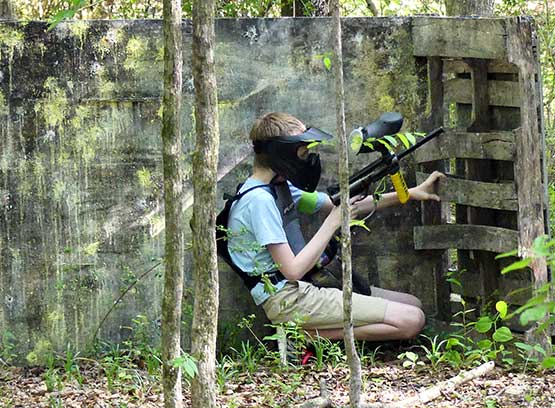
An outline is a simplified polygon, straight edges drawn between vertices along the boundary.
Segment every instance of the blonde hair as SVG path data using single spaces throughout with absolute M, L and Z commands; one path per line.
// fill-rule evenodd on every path
M 297 118 L 289 114 L 280 112 L 270 112 L 256 119 L 250 132 L 249 137 L 252 142 L 268 140 L 268 139 L 281 136 L 296 135 L 302 133 L 306 130 L 305 125 Z M 269 167 L 269 158 L 267 154 L 263 153 L 255 153 L 254 166 L 257 167 Z

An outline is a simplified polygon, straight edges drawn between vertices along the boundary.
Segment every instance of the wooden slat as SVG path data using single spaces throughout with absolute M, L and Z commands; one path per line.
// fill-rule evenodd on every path
M 444 59 L 444 72 L 447 74 L 451 73 L 455 74 L 466 73 L 470 73 L 471 69 L 463 60 L 457 59 Z M 518 74 L 518 69 L 515 65 L 511 64 L 506 61 L 502 60 L 490 60 L 488 66 L 488 73 L 503 73 Z
M 514 183 L 490 183 L 460 179 L 452 177 L 449 177 L 440 183 L 438 189 L 438 193 L 442 200 L 458 204 L 484 208 L 507 210 L 517 210 L 518 206 L 516 190 Z M 422 172 L 416 172 L 416 178 L 418 184 L 422 183 L 430 174 Z
M 485 159 L 500 160 L 505 160 L 509 161 L 514 159 L 515 141 L 515 132 L 498 132 L 476 133 L 453 131 L 448 131 L 434 139 L 415 151 L 414 156 L 415 160 L 420 163 L 451 158 Z
M 413 229 L 414 237 L 415 249 L 419 250 L 424 249 L 447 249 L 452 248 L 472 250 L 482 250 L 501 253 L 510 251 L 518 248 L 518 231 L 511 230 L 497 227 L 477 225 L 449 225 L 418 226 Z
M 488 83 L 489 105 L 495 106 L 514 107 L 520 107 L 520 91 L 518 82 L 490 80 Z M 445 81 L 445 99 L 447 103 L 454 102 L 464 104 L 472 104 L 472 83 L 470 79 L 456 78 Z
M 472 57 L 477 58 L 500 59 L 506 58 L 504 21 L 500 19 L 449 18 L 433 17 L 423 18 L 412 18 L 412 31 L 414 51 L 415 56 Z

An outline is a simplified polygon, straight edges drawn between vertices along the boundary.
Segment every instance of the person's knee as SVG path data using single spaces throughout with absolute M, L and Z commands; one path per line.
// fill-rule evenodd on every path
M 423 328 L 425 324 L 425 315 L 423 311 L 419 308 L 415 306 L 407 306 L 407 313 L 403 316 L 401 324 L 399 328 L 401 335 L 402 339 L 411 339 L 415 337 L 420 333 Z
M 406 294 L 406 299 L 407 299 L 406 303 L 410 305 L 414 306 L 422 310 L 423 306 L 423 305 L 420 299 L 415 296 L 408 294 Z

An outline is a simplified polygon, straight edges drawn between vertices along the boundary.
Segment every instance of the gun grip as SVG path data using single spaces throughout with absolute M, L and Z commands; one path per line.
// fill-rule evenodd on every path
M 401 204 L 405 204 L 409 199 L 409 194 L 407 186 L 405 181 L 400 171 L 399 171 L 391 175 L 390 176 L 393 185 L 398 197 Z

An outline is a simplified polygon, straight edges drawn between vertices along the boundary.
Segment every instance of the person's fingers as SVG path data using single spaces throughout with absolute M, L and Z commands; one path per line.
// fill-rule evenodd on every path
M 351 205 L 365 198 L 364 197 L 362 194 L 358 194 L 358 195 L 351 197 L 349 201 Z

